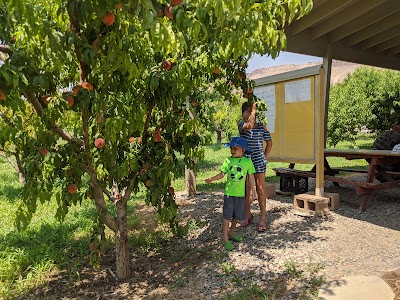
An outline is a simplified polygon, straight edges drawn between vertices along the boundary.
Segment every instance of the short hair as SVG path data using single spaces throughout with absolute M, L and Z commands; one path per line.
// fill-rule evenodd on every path
M 251 103 L 250 102 L 246 102 L 242 104 L 242 114 L 251 107 Z

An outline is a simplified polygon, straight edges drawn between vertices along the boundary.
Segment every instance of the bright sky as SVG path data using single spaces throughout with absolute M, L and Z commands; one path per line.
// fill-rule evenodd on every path
M 304 64 L 310 62 L 322 61 L 322 58 L 318 57 L 299 54 L 287 52 L 281 52 L 279 56 L 274 60 L 271 57 L 255 55 L 249 62 L 246 72 L 249 73 L 257 69 L 264 68 L 281 65 L 290 64 Z

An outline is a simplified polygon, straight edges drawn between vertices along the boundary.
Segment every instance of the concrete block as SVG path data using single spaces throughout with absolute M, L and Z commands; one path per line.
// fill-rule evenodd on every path
M 294 205 L 295 214 L 306 216 L 324 216 L 330 213 L 328 208 L 329 198 L 323 197 L 307 194 L 299 194 L 294 196 L 294 201 L 293 205 Z
M 276 192 L 275 185 L 274 183 L 267 183 L 266 181 L 265 185 L 266 197 L 268 198 L 272 198 L 276 196 Z
M 324 197 L 326 197 L 330 199 L 328 206 L 329 210 L 333 211 L 338 209 L 339 207 L 339 194 L 337 193 L 332 193 L 324 192 Z M 311 192 L 307 192 L 307 194 L 315 195 L 315 191 L 309 191 Z

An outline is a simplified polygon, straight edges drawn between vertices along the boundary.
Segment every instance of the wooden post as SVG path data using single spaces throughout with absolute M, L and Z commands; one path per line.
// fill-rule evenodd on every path
M 324 196 L 324 133 L 324 107 L 325 109 L 324 100 L 325 91 L 324 76 L 324 70 L 322 67 L 319 75 L 315 76 L 316 80 L 315 80 L 317 92 L 316 106 L 316 130 L 315 134 L 316 142 L 316 179 L 315 196 Z

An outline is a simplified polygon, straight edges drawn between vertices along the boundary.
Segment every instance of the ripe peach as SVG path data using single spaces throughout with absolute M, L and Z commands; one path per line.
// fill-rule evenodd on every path
M 250 88 L 248 88 L 246 92 L 248 94 L 252 94 L 253 92 L 254 91 Z
M 50 102 L 52 99 L 49 95 L 43 95 L 42 98 L 43 103 L 47 106 Z
M 216 67 L 213 71 L 214 74 L 219 75 L 221 70 L 220 69 L 219 67 Z
M 195 107 L 197 103 L 194 101 L 190 103 L 192 104 L 191 105 L 194 107 Z
M 102 138 L 97 138 L 94 143 L 96 148 L 100 149 L 104 147 L 105 145 L 105 140 Z
M 77 95 L 79 91 L 82 87 L 79 83 L 78 85 L 74 86 L 72 90 L 74 96 L 76 96 Z
M 130 137 L 129 140 L 130 143 L 134 143 L 135 141 L 135 137 Z
M 174 6 L 168 6 L 170 7 L 166 7 L 164 10 L 164 12 L 165 16 L 171 20 L 173 19 L 173 16 L 171 12 L 173 7 Z
M 44 148 L 40 149 L 40 151 L 41 155 L 46 156 L 47 155 L 49 151 L 45 148 Z
M 162 65 L 163 69 L 167 71 L 171 69 L 172 67 L 172 63 L 168 60 L 167 60 L 163 62 Z
M 96 247 L 95 243 L 90 243 L 89 246 L 90 251 L 93 251 L 97 248 Z
M 160 133 L 161 132 L 157 130 L 155 131 L 154 131 L 152 135 L 153 135 L 153 139 L 155 143 L 156 142 L 157 143 L 162 141 L 162 137 Z
M 174 188 L 173 187 L 169 187 L 169 192 L 170 194 L 174 194 Z
M 0 92 L 0 100 L 4 100 L 7 96 L 1 89 Z
M 78 189 L 76 184 L 72 184 L 68 185 L 68 191 L 70 194 L 74 194 L 76 193 Z
M 84 88 L 91 91 L 93 90 L 93 87 L 91 83 L 87 82 L 83 82 L 81 85 L 83 89 Z
M 150 187 L 152 184 L 152 180 L 151 179 L 147 179 L 145 182 L 145 186 L 148 187 Z
M 113 24 L 115 20 L 115 15 L 111 12 L 107 12 L 105 16 L 102 19 L 103 24 L 107 25 L 105 26 L 109 26 L 113 25 Z
M 74 103 L 74 98 L 73 97 L 69 95 L 69 96 L 66 97 L 67 103 L 67 104 L 70 108 Z
M 182 3 L 184 1 L 182 0 L 171 0 L 171 2 L 172 6 L 176 6 Z
M 119 3 L 115 4 L 115 9 L 121 9 L 122 7 L 122 3 Z

